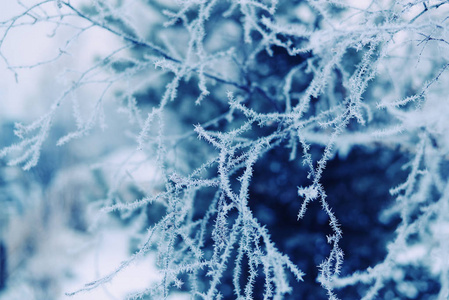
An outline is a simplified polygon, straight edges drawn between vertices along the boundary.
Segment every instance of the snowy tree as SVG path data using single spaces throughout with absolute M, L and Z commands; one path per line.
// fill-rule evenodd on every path
M 448 219 L 449 212 L 448 155 L 449 148 L 446 94 L 448 59 L 448 1 L 361 1 L 191 0 L 187 1 L 101 0 L 81 1 L 57 0 L 21 1 L 3 4 L 0 37 L 0 55 L 3 77 L 16 82 L 0 95 L 2 135 L 0 153 L 2 199 L 0 257 L 3 261 L 0 282 L 5 296 L 36 299 L 59 299 L 64 291 L 69 296 L 87 295 L 112 283 L 123 272 L 154 254 L 158 276 L 144 288 L 127 295 L 131 299 L 170 299 L 178 290 L 192 299 L 441 299 L 449 298 Z M 122 238 L 129 248 L 128 259 L 116 264 L 111 271 L 70 290 L 63 290 L 62 277 L 69 281 L 76 259 L 69 257 L 66 250 L 77 248 L 78 254 L 95 245 L 86 243 L 113 223 L 127 232 Z M 44 266 L 58 257 L 50 269 Z

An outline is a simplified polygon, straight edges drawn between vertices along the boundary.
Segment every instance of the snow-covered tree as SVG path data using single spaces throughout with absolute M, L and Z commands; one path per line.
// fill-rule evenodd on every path
M 83 237 L 103 231 L 106 218 L 128 228 L 129 257 L 110 272 L 65 293 L 69 295 L 87 295 L 97 288 L 104 287 L 132 265 L 138 264 L 146 257 L 156 253 L 157 279 L 128 298 L 168 299 L 176 290 L 196 299 L 447 299 L 449 295 L 449 134 L 447 91 L 449 58 L 448 19 L 449 1 L 374 1 L 180 0 L 85 0 L 25 0 L 0 5 L 0 55 L 3 77 L 16 80 L 0 97 L 2 133 L 0 155 L 4 164 L 1 176 L 1 233 L 0 254 L 9 267 L 0 273 L 0 285 L 6 294 L 12 286 L 39 286 L 43 295 L 30 292 L 37 299 L 59 298 L 61 293 L 58 281 L 69 273 L 75 261 L 68 260 L 64 249 L 84 245 Z M 62 261 L 37 283 L 27 271 L 43 268 L 43 253 L 57 253 Z M 11 113 L 22 103 L 20 118 Z

